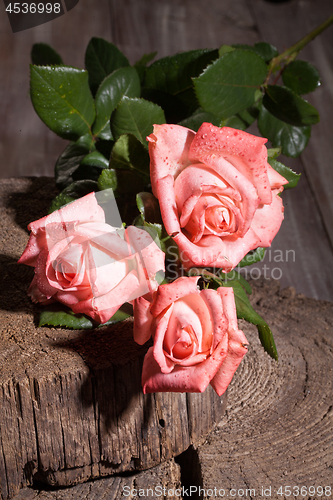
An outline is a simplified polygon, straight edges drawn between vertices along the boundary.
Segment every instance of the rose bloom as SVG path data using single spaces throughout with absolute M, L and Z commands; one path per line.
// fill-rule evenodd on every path
M 198 277 L 182 277 L 169 284 L 162 285 L 153 294 L 151 300 L 141 297 L 134 301 L 134 341 L 143 345 L 152 335 L 154 342 L 154 346 L 149 348 L 143 363 L 142 384 L 144 393 L 159 392 L 203 392 L 210 383 L 218 395 L 223 395 L 243 357 L 247 351 L 247 341 L 242 331 L 238 329 L 234 297 L 232 288 L 221 287 L 216 290 L 209 289 L 199 290 L 197 286 Z
M 76 313 L 84 313 L 100 323 L 106 322 L 124 303 L 156 289 L 158 285 L 155 276 L 158 271 L 164 271 L 164 254 L 153 241 L 147 232 L 130 225 L 125 231 L 106 224 L 104 210 L 98 205 L 94 192 L 37 221 L 31 223 L 28 227 L 31 233 L 27 246 L 18 262 L 35 267 L 35 275 L 27 293 L 34 302 L 46 304 L 55 300 L 67 305 Z
M 197 133 L 177 125 L 155 125 L 153 133 L 148 137 L 150 158 L 151 180 L 153 192 L 159 201 L 162 218 L 167 232 L 179 246 L 181 259 L 186 269 L 195 266 L 215 266 L 229 272 L 249 251 L 259 247 L 269 247 L 279 228 L 283 219 L 283 207 L 280 193 L 287 181 L 268 164 L 267 159 L 266 139 L 254 136 L 242 131 L 226 127 L 220 128 L 204 122 Z

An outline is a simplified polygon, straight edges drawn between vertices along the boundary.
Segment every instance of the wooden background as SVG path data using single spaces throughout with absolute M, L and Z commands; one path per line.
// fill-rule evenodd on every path
M 158 51 L 159 57 L 197 48 L 216 48 L 223 44 L 265 41 L 273 44 L 281 51 L 294 43 L 333 14 L 332 0 L 293 0 L 275 3 L 262 0 L 81 0 L 75 8 L 61 17 L 44 25 L 13 34 L 2 1 L 0 5 L 0 98 L 1 106 L 0 135 L 0 177 L 33 176 L 52 176 L 55 162 L 67 143 L 49 131 L 34 112 L 29 97 L 29 75 L 30 49 L 35 42 L 50 43 L 62 56 L 66 64 L 84 68 L 84 53 L 91 36 L 102 37 L 117 44 L 133 64 L 144 53 Z M 309 146 L 299 159 L 285 159 L 286 165 L 303 174 L 298 189 L 284 193 L 285 221 L 262 265 L 256 265 L 251 277 L 267 274 L 280 279 L 282 286 L 294 285 L 297 291 L 314 298 L 333 300 L 332 270 L 333 216 L 332 192 L 333 188 L 332 162 L 333 158 L 332 122 L 333 102 L 333 26 L 302 51 L 301 58 L 317 66 L 322 78 L 322 86 L 312 95 L 307 96 L 308 100 L 317 107 L 321 116 L 321 122 L 314 127 Z

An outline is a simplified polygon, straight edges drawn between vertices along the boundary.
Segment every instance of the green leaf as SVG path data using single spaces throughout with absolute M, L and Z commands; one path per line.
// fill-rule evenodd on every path
M 91 136 L 88 133 L 88 135 L 81 137 L 78 141 L 69 143 L 58 159 L 55 166 L 55 180 L 57 187 L 61 190 L 73 182 L 73 174 L 78 168 L 83 159 L 91 150 L 95 148 L 94 143 Z
M 73 201 L 82 197 L 89 193 L 94 191 L 98 191 L 98 186 L 97 182 L 90 180 L 79 180 L 75 181 L 64 189 L 52 202 L 49 212 L 50 213 Z
M 278 355 L 274 340 L 273 335 L 269 327 L 262 317 L 254 310 L 241 284 L 237 281 L 229 281 L 224 286 L 232 287 L 234 291 L 237 315 L 238 319 L 243 319 L 257 326 L 259 336 L 261 343 L 265 350 L 273 359 L 278 360 Z
M 198 76 L 208 64 L 218 57 L 218 50 L 199 49 L 201 50 L 194 50 L 177 54 L 173 56 L 160 59 L 147 68 L 144 84 L 145 88 L 156 89 L 174 95 L 176 95 L 192 87 L 192 77 Z
M 157 52 L 153 52 L 148 54 L 144 54 L 134 65 L 134 66 L 138 73 L 140 78 L 140 82 L 144 83 L 143 82 L 145 77 L 146 68 L 147 64 L 153 60 L 157 54 Z
M 250 51 L 255 53 L 263 58 L 266 63 L 278 55 L 278 52 L 276 48 L 272 45 L 268 43 L 264 42 L 260 42 L 252 46 L 244 44 L 233 44 L 232 47 L 236 49 L 242 49 Z
M 86 316 L 82 314 L 75 314 L 68 308 L 62 305 L 58 304 L 53 304 L 46 307 L 40 314 L 39 323 L 39 327 L 47 325 L 57 327 L 64 327 L 72 329 L 93 329 L 93 323 L 91 319 Z
M 263 260 L 265 255 L 265 248 L 258 247 L 258 248 L 247 253 L 245 257 L 239 262 L 239 267 L 244 267 Z
M 283 83 L 297 94 L 306 94 L 315 90 L 320 84 L 320 76 L 318 71 L 316 68 L 306 61 L 297 60 L 291 62 L 285 67 L 283 71 L 282 76 Z
M 266 92 L 263 98 L 263 104 L 266 109 L 278 119 L 294 126 L 303 126 L 316 124 L 319 120 L 319 116 L 318 112 L 314 107 L 291 90 L 285 87 L 274 85 L 267 85 Z
M 82 160 L 81 165 L 84 165 L 98 167 L 102 169 L 108 168 L 109 166 L 109 160 L 104 157 L 104 155 L 97 151 L 94 151 L 90 153 Z
M 259 113 L 258 107 L 254 106 L 226 119 L 221 121 L 219 125 L 221 127 L 226 126 L 242 130 L 246 130 L 256 119 Z
M 219 50 L 219 57 L 221 57 L 225 54 L 233 51 L 237 49 L 233 46 L 227 45 L 222 45 Z
M 173 56 L 160 59 L 147 68 L 144 81 L 145 93 L 149 90 L 151 91 L 150 96 L 146 98 L 151 99 L 152 91 L 155 91 L 155 99 L 153 96 L 153 101 L 160 105 L 165 111 L 167 117 L 172 116 L 172 107 L 176 108 L 177 112 L 176 120 L 173 123 L 177 122 L 194 112 L 198 105 L 193 86 L 192 78 L 200 75 L 204 68 L 214 60 L 218 58 L 218 51 L 214 50 L 200 49 L 177 54 Z M 168 105 L 167 97 L 163 97 L 163 93 L 174 97 L 173 101 Z M 184 108 L 179 111 L 178 107 Z
M 159 90 L 153 89 L 142 88 L 141 97 L 146 100 L 158 105 L 162 108 L 165 114 L 165 118 L 167 123 L 177 123 L 187 117 L 192 113 L 192 104 L 183 102 L 180 98 L 180 96 L 175 96 Z M 185 91 L 182 95 L 184 97 L 186 93 Z M 193 107 L 197 108 L 197 104 Z M 193 89 L 190 89 L 192 92 L 193 94 Z
M 158 201 L 152 193 L 146 192 L 141 192 L 136 195 L 136 203 L 140 213 L 142 217 L 144 222 L 156 223 L 161 224 L 162 222 L 159 205 Z
M 131 314 L 123 310 L 119 309 L 106 323 L 98 325 L 99 328 L 102 327 L 115 324 L 119 322 L 123 321 L 132 316 L 131 315 Z
M 204 122 L 210 123 L 214 125 L 219 126 L 221 120 L 217 117 L 211 113 L 206 112 L 202 108 L 198 108 L 192 115 L 179 122 L 178 124 L 184 127 L 186 127 L 196 132 Z
M 35 66 L 31 65 L 31 80 L 30 84 L 31 92 L 31 99 L 36 112 L 46 125 L 54 132 L 61 137 L 70 140 L 76 140 L 81 136 L 90 133 L 90 129 L 95 117 L 95 111 L 94 102 L 88 86 L 88 75 L 86 71 L 66 66 Z
M 120 136 L 113 148 L 111 155 L 109 167 L 113 169 L 130 170 L 134 170 L 145 177 L 149 177 L 149 167 L 150 161 L 148 151 L 138 139 L 133 134 L 125 134 Z
M 31 56 L 32 64 L 45 66 L 48 65 L 58 65 L 63 64 L 62 58 L 52 47 L 47 44 L 43 43 L 37 43 L 33 45 L 31 52 Z
M 101 38 L 93 37 L 88 44 L 85 55 L 85 66 L 89 74 L 89 84 L 94 96 L 102 81 L 110 74 L 117 69 L 129 66 L 129 61 L 115 45 Z
M 286 179 L 289 181 L 288 184 L 284 185 L 284 189 L 288 189 L 296 187 L 301 176 L 302 175 L 296 173 L 288 167 L 276 160 L 272 158 L 267 160 L 274 170 L 275 170 Z
M 272 59 L 277 56 L 278 56 L 279 53 L 275 46 L 265 42 L 259 42 L 255 44 L 254 45 L 254 49 L 257 54 L 262 56 L 266 63 L 267 63 Z
M 145 66 L 154 59 L 157 54 L 157 52 L 156 51 L 148 54 L 144 54 L 134 65 L 134 67 L 143 66 Z
M 98 187 L 100 191 L 112 188 L 110 189 L 116 190 L 117 186 L 117 176 L 115 170 L 111 169 L 104 169 L 101 173 L 98 179 Z
M 165 123 L 165 117 L 162 108 L 150 102 L 143 99 L 131 98 L 124 96 L 121 100 L 117 108 L 111 116 L 111 131 L 116 141 L 122 134 L 132 134 L 143 144 L 148 148 L 147 144 L 146 137 L 152 133 L 154 124 L 161 124 Z
M 45 325 L 57 327 L 63 327 L 71 329 L 91 329 L 97 327 L 101 327 L 115 324 L 129 318 L 131 315 L 123 310 L 119 309 L 105 324 L 98 324 L 90 318 L 82 314 L 76 314 L 69 308 L 61 304 L 51 304 L 41 311 L 39 321 L 39 327 L 45 326 Z
M 131 67 L 126 67 L 124 68 L 119 68 L 105 78 L 99 87 L 95 98 L 96 114 L 96 119 L 93 128 L 93 134 L 103 139 L 108 140 L 112 138 L 110 126 L 110 118 L 112 113 L 116 108 L 119 102 L 124 95 L 131 97 L 140 97 L 140 80 L 136 69 Z
M 246 50 L 238 49 L 231 52 L 226 53 L 212 64 L 197 78 L 193 80 L 198 100 L 203 109 L 225 119 L 246 109 L 253 105 L 256 99 L 256 92 L 264 82 L 267 74 L 267 66 L 261 57 L 256 54 Z
M 97 151 L 93 151 L 84 157 L 79 166 L 73 174 L 73 180 L 80 180 L 89 179 L 97 181 L 103 170 L 109 167 L 109 161 L 101 153 Z
M 311 133 L 311 126 L 296 127 L 286 123 L 278 119 L 274 116 L 262 105 L 258 120 L 258 125 L 261 135 L 269 139 L 275 148 L 280 147 L 283 154 L 290 157 L 295 157 L 299 156 L 306 146 L 309 140 Z
M 111 152 L 114 145 L 114 141 L 100 140 L 99 139 L 96 143 L 96 149 L 106 158 L 110 158 Z
M 267 155 L 268 159 L 274 159 L 280 155 L 281 153 L 281 148 L 279 147 L 277 148 L 273 148 L 267 149 Z

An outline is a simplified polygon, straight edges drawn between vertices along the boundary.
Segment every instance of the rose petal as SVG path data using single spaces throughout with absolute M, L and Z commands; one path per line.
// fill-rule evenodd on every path
M 212 386 L 219 396 L 223 394 L 228 386 L 242 359 L 247 352 L 247 348 L 248 342 L 243 332 L 238 329 L 236 311 L 234 299 L 234 294 L 232 288 L 221 287 L 217 290 L 222 299 L 224 312 L 226 315 L 229 323 L 228 336 L 229 334 L 228 351 L 225 359 L 221 365 L 217 373 L 211 381 Z
M 151 329 L 152 325 L 153 317 L 150 312 L 150 302 L 143 297 L 139 297 L 133 301 L 133 306 L 134 322 L 133 331 L 134 341 L 140 345 L 142 345 L 148 341 L 152 334 L 152 330 Z
M 190 162 L 188 158 L 188 153 L 190 146 L 195 134 L 192 130 L 176 125 L 162 124 L 164 125 L 154 125 L 154 133 L 147 137 L 149 145 L 150 165 L 150 174 L 153 193 L 158 197 L 156 194 L 156 181 L 169 175 L 176 177 Z
M 93 192 L 81 198 L 72 202 L 56 211 L 40 219 L 29 224 L 28 229 L 32 231 L 33 234 L 36 234 L 38 229 L 43 228 L 48 224 L 56 222 L 62 224 L 67 222 L 80 221 L 80 223 L 89 222 L 105 222 L 105 216 L 104 211 L 98 204 L 94 192 Z
M 206 389 L 210 382 L 214 377 L 227 354 L 221 345 L 218 345 L 214 353 L 201 363 L 191 366 L 182 367 L 177 365 L 170 373 L 162 373 L 159 365 L 154 358 L 153 352 L 153 348 L 149 348 L 144 360 L 142 375 L 142 384 L 144 393 L 161 392 L 202 392 Z
M 273 191 L 273 200 L 271 205 L 266 205 L 259 207 L 253 219 L 252 225 L 251 227 L 259 239 L 258 246 L 268 247 L 270 246 L 280 227 L 284 218 L 284 209 L 281 197 L 278 195 L 278 191 Z
M 161 214 L 164 225 L 166 230 L 169 235 L 177 234 L 181 231 L 179 223 L 178 211 L 175 198 L 174 185 L 174 178 L 170 175 L 166 176 L 166 177 L 156 180 L 155 184 L 155 188 L 156 196 L 159 200 Z
M 191 146 L 189 155 L 191 159 L 197 159 L 204 155 L 214 155 L 225 158 L 231 164 L 247 179 L 255 186 L 261 203 L 271 203 L 271 199 L 270 186 L 267 173 L 267 150 L 264 145 L 268 140 L 245 132 L 227 127 L 217 127 L 207 123 L 203 123 L 199 129 Z
M 104 295 L 97 297 L 92 297 L 85 301 L 83 300 L 75 304 L 69 305 L 75 313 L 83 313 L 88 315 L 100 323 L 104 323 L 110 319 L 125 302 L 133 299 L 137 291 L 139 284 L 135 273 L 131 272 L 126 276 L 118 286 Z M 64 294 L 57 293 L 57 299 L 64 303 L 66 299 Z M 76 296 L 72 294 L 72 298 Z M 131 293 L 129 296 L 129 289 Z
M 194 277 L 182 277 L 177 279 L 173 282 L 169 284 L 165 285 L 160 285 L 157 291 L 154 296 L 153 302 L 151 306 L 150 312 L 154 317 L 158 316 L 161 312 L 169 306 L 175 301 L 192 293 L 199 293 L 197 286 L 198 279 L 199 281 L 199 276 Z

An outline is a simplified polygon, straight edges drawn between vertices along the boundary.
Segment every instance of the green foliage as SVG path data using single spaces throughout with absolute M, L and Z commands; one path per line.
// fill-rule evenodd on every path
M 249 51 L 241 49 L 238 49 L 227 53 L 207 67 L 199 77 L 194 79 L 194 85 L 197 97 L 201 106 L 204 110 L 217 115 L 224 119 L 228 118 L 246 109 L 255 103 L 256 90 L 263 84 L 267 75 L 267 66 L 261 56 Z
M 277 118 L 289 124 L 297 127 L 316 124 L 319 120 L 319 115 L 316 109 L 310 104 L 304 100 L 291 90 L 286 87 L 282 87 L 275 85 L 268 85 L 263 100 L 263 106 L 272 114 Z
M 53 201 L 49 210 L 49 214 L 50 213 L 73 201 L 82 197 L 94 191 L 98 191 L 98 185 L 96 181 L 90 180 L 81 180 L 75 181 L 65 188 Z
M 78 168 L 81 162 L 88 153 L 95 148 L 94 144 L 90 135 L 88 133 L 86 136 L 82 136 L 78 141 L 69 143 L 58 159 L 55 166 L 55 178 L 56 184 L 59 189 L 63 189 L 74 181 L 73 174 Z
M 131 98 L 124 96 L 121 100 L 117 108 L 111 118 L 111 130 L 115 140 L 119 139 L 122 134 L 132 134 L 143 144 L 147 147 L 146 137 L 152 133 L 154 124 L 161 124 L 165 123 L 165 118 L 163 110 L 157 105 L 143 99 Z
M 201 108 L 198 108 L 192 115 L 179 122 L 179 125 L 186 127 L 196 132 L 204 122 L 211 123 L 216 126 L 220 125 L 221 120 L 213 114 L 205 111 Z
M 96 119 L 93 128 L 93 134 L 103 139 L 108 140 L 112 138 L 110 127 L 110 118 L 112 113 L 116 108 L 119 102 L 124 95 L 131 97 L 140 97 L 140 92 L 141 90 L 139 76 L 135 68 L 126 67 L 124 68 L 120 68 L 109 75 L 104 79 L 99 87 L 95 97 L 96 115 Z
M 283 83 L 297 94 L 306 94 L 315 90 L 320 84 L 320 76 L 318 70 L 308 62 L 299 60 L 295 60 L 288 64 L 283 70 L 282 75 Z
M 268 325 L 260 315 L 254 310 L 242 285 L 239 281 L 235 280 L 224 282 L 224 286 L 232 287 L 234 292 L 236 306 L 237 316 L 239 319 L 243 319 L 257 326 L 260 341 L 265 350 L 273 359 L 278 360 L 278 355 L 272 332 Z
M 268 160 L 269 164 L 280 174 L 286 179 L 289 181 L 288 184 L 284 185 L 284 189 L 288 189 L 296 187 L 301 176 L 302 175 L 296 173 L 288 167 L 284 165 L 275 159 L 272 158 Z
M 83 314 L 76 314 L 67 307 L 61 304 L 52 304 L 47 306 L 41 311 L 39 321 L 39 327 L 45 326 L 62 327 L 69 329 L 90 329 L 115 324 L 128 318 L 130 315 L 126 312 L 119 309 L 105 324 L 98 324 L 89 317 Z
M 35 66 L 31 65 L 31 99 L 36 112 L 39 116 L 50 129 L 62 138 L 72 140 L 76 140 L 81 136 L 90 133 L 90 129 L 95 117 L 95 111 L 94 102 L 88 84 L 88 75 L 86 71 L 75 68 L 63 66 Z
M 282 154 L 291 157 L 295 157 L 299 156 L 306 146 L 309 140 L 311 133 L 311 126 L 296 127 L 276 118 L 263 106 L 262 107 L 259 114 L 258 122 L 258 126 L 261 134 L 272 142 L 273 147 L 281 149 Z
M 31 52 L 31 58 L 32 64 L 37 65 L 43 66 L 48 65 L 59 65 L 63 64 L 62 58 L 52 47 L 47 44 L 43 43 L 38 43 L 33 45 Z
M 85 66 L 89 74 L 89 83 L 93 96 L 102 82 L 107 76 L 117 69 L 129 66 L 129 61 L 115 45 L 101 38 L 94 37 L 90 41 L 87 47 L 85 55 Z
M 265 255 L 265 248 L 259 247 L 258 248 L 249 252 L 248 253 L 239 263 L 239 267 L 244 267 L 263 260 Z
M 98 188 L 100 191 L 112 188 L 110 189 L 116 190 L 117 186 L 117 178 L 116 171 L 113 169 L 104 169 L 101 173 L 98 179 Z

